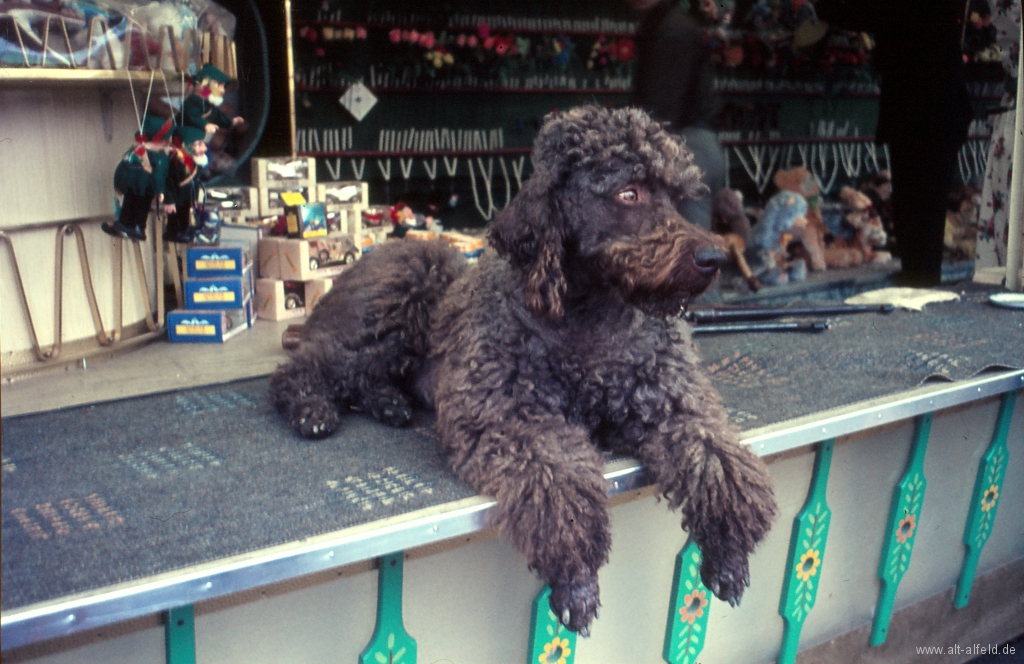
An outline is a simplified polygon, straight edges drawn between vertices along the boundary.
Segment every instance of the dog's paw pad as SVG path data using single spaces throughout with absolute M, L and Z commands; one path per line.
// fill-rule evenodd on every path
M 555 614 L 566 628 L 585 637 L 589 636 L 591 623 L 597 617 L 600 605 L 598 584 L 596 577 L 581 583 L 559 584 L 552 585 L 552 591 L 550 597 L 550 605 Z
M 367 409 L 378 421 L 391 426 L 399 427 L 407 425 L 411 421 L 413 414 L 412 407 L 404 397 L 399 398 L 392 395 L 381 395 L 367 402 Z
M 327 404 L 305 405 L 300 407 L 292 419 L 293 426 L 302 437 L 315 439 L 324 438 L 334 432 L 339 420 L 338 413 L 333 407 Z

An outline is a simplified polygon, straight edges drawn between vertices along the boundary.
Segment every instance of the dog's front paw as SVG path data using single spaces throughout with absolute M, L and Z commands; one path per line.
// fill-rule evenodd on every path
M 290 420 L 293 427 L 300 435 L 306 438 L 317 439 L 326 437 L 333 433 L 339 423 L 340 417 L 336 408 L 330 403 L 319 401 L 311 401 L 295 405 L 292 416 Z
M 747 555 L 741 554 L 721 553 L 710 551 L 703 552 L 703 562 L 701 568 L 701 576 L 704 583 L 717 597 L 733 606 L 738 605 L 746 587 L 750 584 Z
M 589 636 L 591 623 L 598 615 L 600 604 L 597 577 L 594 576 L 582 583 L 552 584 L 550 599 L 551 609 L 566 628 L 585 637 Z
M 382 423 L 396 427 L 403 427 L 409 424 L 412 419 L 413 413 L 412 407 L 405 395 L 396 390 L 387 390 L 374 394 L 366 395 L 362 401 L 363 408 L 373 417 Z

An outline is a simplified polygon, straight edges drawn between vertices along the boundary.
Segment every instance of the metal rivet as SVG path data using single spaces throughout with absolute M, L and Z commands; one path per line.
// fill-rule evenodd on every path
M 213 583 L 208 581 L 204 586 L 204 589 L 208 590 L 212 588 Z
M 761 449 L 764 449 L 765 448 L 765 444 L 763 443 L 761 443 L 760 446 Z
M 335 552 L 334 551 L 330 551 L 327 555 L 328 558 L 332 558 L 335 556 Z
M 880 412 L 877 416 L 878 419 L 882 419 L 882 415 Z
M 439 526 L 436 524 L 435 524 L 432 529 L 435 533 L 436 532 L 439 530 Z
M 67 622 L 73 622 L 77 619 L 76 618 L 75 614 L 69 614 L 67 617 Z
M 826 432 L 826 428 L 824 426 L 821 431 L 823 432 L 821 433 L 825 433 Z

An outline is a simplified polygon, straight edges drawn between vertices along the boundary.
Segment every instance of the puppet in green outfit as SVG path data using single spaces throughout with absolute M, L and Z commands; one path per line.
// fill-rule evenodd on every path
M 191 213 L 198 199 L 201 186 L 198 175 L 207 162 L 206 152 L 205 133 L 203 129 L 186 126 L 178 126 L 175 131 L 175 145 L 170 154 L 166 188 L 167 193 L 163 203 L 163 208 L 167 215 L 167 224 L 164 234 L 165 241 L 177 243 L 188 243 L 195 239 L 197 231 L 191 224 Z
M 136 135 L 136 145 L 126 153 L 115 169 L 114 176 L 115 191 L 123 198 L 115 221 L 101 224 L 102 230 L 108 234 L 120 238 L 145 241 L 147 223 L 153 199 L 157 198 L 159 203 L 164 198 L 169 164 L 168 154 L 173 126 L 173 120 L 151 116 L 145 116 L 141 133 Z
M 230 129 L 243 124 L 244 120 L 239 116 L 231 117 L 220 110 L 226 85 L 234 81 L 228 75 L 210 63 L 205 63 L 194 77 L 193 92 L 185 99 L 182 109 L 182 125 L 203 129 L 206 134 L 206 140 L 210 141 L 218 129 Z

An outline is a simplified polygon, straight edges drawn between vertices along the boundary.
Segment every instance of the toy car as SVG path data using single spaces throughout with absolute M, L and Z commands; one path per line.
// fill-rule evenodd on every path
M 350 236 L 342 235 L 308 240 L 309 248 L 309 264 L 310 270 L 314 271 L 327 266 L 339 264 L 351 264 L 358 258 L 361 253 Z

